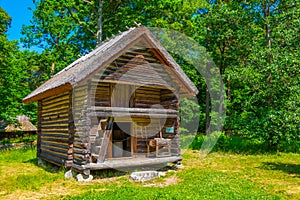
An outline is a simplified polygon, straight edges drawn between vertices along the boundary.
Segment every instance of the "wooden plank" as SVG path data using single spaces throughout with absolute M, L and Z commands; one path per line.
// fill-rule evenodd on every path
M 69 107 L 69 103 L 68 102 L 63 104 L 62 104 L 58 106 L 56 106 L 49 108 L 48 109 L 43 107 L 43 113 L 52 112 L 53 112 L 57 111 L 61 109 L 61 110 L 64 109 L 68 109 Z
M 70 144 L 67 142 L 69 142 L 68 138 L 63 137 L 57 138 L 59 137 L 51 137 L 41 136 L 41 139 L 43 142 L 44 143 L 52 141 L 50 142 L 56 142 L 60 144 Z
M 88 154 L 88 150 L 86 149 L 85 149 L 74 147 L 73 150 L 74 153 L 78 154 L 82 154 L 83 155 Z
M 55 123 L 63 124 L 66 123 L 67 125 L 68 121 L 68 114 L 65 114 L 61 115 L 56 115 L 49 117 L 42 117 L 42 125 L 45 125 L 50 124 L 48 125 Z
M 44 121 L 43 120 L 42 125 L 48 125 L 52 126 L 50 125 L 60 124 L 64 124 L 68 125 L 69 121 L 69 119 L 67 118 L 61 118 L 63 119 L 59 118 L 58 120 Z
M 42 105 L 41 101 L 38 101 L 38 125 L 37 130 L 38 128 L 37 133 L 38 133 L 37 142 L 37 157 L 39 157 L 41 152 L 40 148 L 41 146 L 41 126 L 42 116 L 41 118 L 42 114 Z
M 108 120 L 106 127 L 106 130 L 104 132 L 101 144 L 101 146 L 98 157 L 97 162 L 99 163 L 104 162 L 105 157 L 107 152 L 108 146 L 112 132 L 113 126 L 113 119 L 109 120 Z
M 112 158 L 112 134 L 110 134 L 108 148 L 107 156 L 108 158 Z
M 174 117 L 174 118 L 178 116 L 177 114 L 167 114 L 169 113 L 164 114 L 148 113 L 135 113 L 117 112 L 112 113 L 105 111 L 107 112 L 102 111 L 104 112 L 94 112 L 87 115 L 90 117 L 96 117 L 94 116 L 103 117 L 136 117 L 148 117 L 150 116 L 154 118 L 159 118 Z
M 65 138 L 69 136 L 69 133 L 43 133 L 43 136 L 46 137 L 59 137 L 57 138 L 61 137 Z
M 98 111 L 107 111 L 120 112 L 124 112 L 141 113 L 163 113 L 178 114 L 178 112 L 177 110 L 163 109 L 155 109 L 153 108 L 149 109 L 131 108 L 113 107 L 95 107 L 95 106 L 90 108 L 87 110 Z
M 68 155 L 67 154 L 63 154 L 56 151 L 52 151 L 47 149 L 43 149 L 42 147 L 41 152 L 41 154 L 45 156 L 46 155 L 51 156 L 49 157 L 54 157 L 58 158 L 62 160 L 62 163 L 64 163 L 64 161 L 68 159 Z
M 64 107 L 66 108 L 62 108 L 51 111 L 45 111 L 45 109 L 41 116 L 46 117 L 51 117 L 51 116 L 63 113 L 66 113 L 68 111 L 69 107 Z
M 95 102 L 95 106 L 109 107 L 110 107 L 110 102 Z
M 42 124 L 42 129 L 44 130 L 49 129 L 53 129 L 64 130 L 68 129 L 68 123 L 63 123 L 65 124 L 56 123 L 58 124 Z
M 52 141 L 41 141 L 41 146 L 45 145 L 49 146 L 53 146 L 61 148 L 65 148 L 65 149 L 69 148 L 69 145 L 66 143 L 60 143 Z
M 58 103 L 64 101 L 68 101 L 69 99 L 69 93 L 65 93 L 67 94 L 60 97 L 57 97 L 53 99 L 49 100 L 48 98 L 48 100 L 44 100 L 42 103 L 42 106 L 49 106 L 47 105 Z
M 88 161 L 79 160 L 75 158 L 73 158 L 73 161 L 72 168 L 73 166 L 75 169 L 80 169 L 76 167 L 76 168 L 74 167 L 76 166 L 83 166 L 88 165 L 87 162 Z
M 43 131 L 41 132 L 47 134 L 56 133 L 60 134 L 61 133 L 68 133 L 68 130 L 57 130 L 55 129 L 45 130 L 44 129 L 40 131 Z
M 53 100 L 54 99 L 56 99 L 64 96 L 70 93 L 69 92 L 68 90 L 67 92 L 59 93 L 55 93 L 57 94 L 50 97 L 45 98 L 41 100 L 42 103 Z
M 73 148 L 84 149 L 86 149 L 87 144 L 88 145 L 87 141 L 86 144 L 84 141 L 76 140 L 75 138 L 74 144 L 73 142 L 74 146 Z
M 70 93 L 69 98 L 69 105 L 70 103 L 69 109 L 69 113 L 68 111 L 69 115 L 68 128 L 68 140 L 69 146 L 68 153 L 73 154 L 74 141 L 74 137 L 75 129 L 74 120 L 72 111 L 73 107 L 72 108 L 73 95 L 74 94 Z M 73 162 L 73 158 L 67 161 L 68 166 L 71 166 Z
M 55 103 L 49 102 L 47 101 L 48 104 L 46 105 L 42 105 L 43 107 L 43 109 L 47 110 L 51 110 L 49 109 L 54 108 L 61 107 L 67 104 L 68 106 L 69 102 L 69 99 L 56 99 L 56 102 Z
M 73 162 L 78 164 L 83 165 L 87 163 L 88 163 L 88 161 L 85 155 L 74 153 L 73 154 Z
M 39 159 L 40 157 L 41 159 L 53 164 L 60 166 L 63 166 L 64 164 L 64 163 L 60 158 L 52 157 L 54 156 L 49 156 L 45 154 L 41 155 L 39 155 Z
M 49 150 L 55 152 L 61 153 L 65 155 L 69 154 L 68 149 L 65 149 L 52 146 L 47 145 L 43 145 L 41 149 L 44 150 Z
M 60 129 L 53 127 L 42 127 L 42 133 L 43 131 L 50 132 L 68 132 L 68 127 L 64 128 L 60 128 Z
M 74 102 L 78 102 L 83 101 L 87 98 L 87 95 L 83 95 L 81 96 L 74 96 Z

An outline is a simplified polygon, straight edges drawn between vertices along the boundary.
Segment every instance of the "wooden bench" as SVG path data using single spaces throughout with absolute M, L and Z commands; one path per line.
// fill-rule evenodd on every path
M 147 140 L 147 155 L 149 158 L 150 154 L 150 147 L 155 148 L 155 153 L 156 157 L 171 156 L 171 139 L 168 139 L 162 138 L 162 134 L 160 131 L 160 138 L 156 138 Z M 163 149 L 167 149 L 167 154 L 162 155 L 161 152 Z

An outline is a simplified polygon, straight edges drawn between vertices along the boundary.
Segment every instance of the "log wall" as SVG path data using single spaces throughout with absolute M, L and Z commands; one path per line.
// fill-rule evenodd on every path
M 42 159 L 60 166 L 65 166 L 69 167 L 72 163 L 72 140 L 74 132 L 70 127 L 71 117 L 71 92 L 67 92 L 50 97 L 46 98 L 38 102 L 38 114 L 39 118 L 38 125 L 38 157 Z
M 178 110 L 179 108 L 179 98 L 177 97 L 175 92 L 167 89 L 161 89 L 160 94 L 160 103 L 165 109 L 169 109 Z
M 138 87 L 135 91 L 133 103 L 133 107 L 138 108 L 151 108 L 153 105 L 158 104 L 160 105 L 160 90 L 161 89 L 149 87 L 143 86 L 142 87 Z
M 91 96 L 91 81 L 87 82 L 77 86 L 73 90 L 73 106 L 74 126 L 75 132 L 74 136 L 73 153 L 73 166 L 77 166 L 89 164 L 90 160 L 90 138 L 89 133 L 90 131 L 91 119 L 87 117 L 87 106 L 91 103 L 92 99 L 88 97 Z

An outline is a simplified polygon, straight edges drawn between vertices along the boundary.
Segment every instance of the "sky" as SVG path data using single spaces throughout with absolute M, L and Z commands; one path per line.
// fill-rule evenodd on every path
M 12 18 L 12 22 L 11 26 L 8 30 L 8 39 L 11 40 L 18 40 L 22 37 L 21 32 L 22 24 L 29 24 L 32 17 L 32 11 L 28 10 L 28 7 L 34 8 L 33 0 L 0 0 L 0 5 Z

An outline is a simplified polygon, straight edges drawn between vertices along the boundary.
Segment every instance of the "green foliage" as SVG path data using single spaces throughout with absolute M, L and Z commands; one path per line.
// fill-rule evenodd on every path
M 269 152 L 268 143 L 264 142 L 263 140 L 253 139 L 244 138 L 235 136 L 227 136 L 223 133 L 218 137 L 218 141 L 212 150 L 214 152 L 222 151 L 223 152 L 244 153 L 249 154 L 257 154 Z M 184 145 L 184 147 L 190 148 L 194 150 L 200 150 L 204 141 L 207 137 L 207 136 L 200 134 L 192 137 L 182 136 L 181 141 Z M 287 152 L 300 153 L 300 141 L 285 142 L 287 141 L 280 141 L 278 145 L 277 151 L 283 152 Z M 209 139 L 214 139 L 213 137 Z
M 11 17 L 4 11 L 2 7 L 0 7 L 0 34 L 2 35 L 7 32 L 7 30 L 11 23 Z
M 195 39 L 205 46 L 209 52 L 223 77 L 227 95 L 227 99 L 226 103 L 227 113 L 226 123 L 224 129 L 229 132 L 233 130 L 232 134 L 252 139 L 261 141 L 267 144 L 269 150 L 278 150 L 281 142 L 290 143 L 293 141 L 299 141 L 300 122 L 299 87 L 299 39 L 298 35 L 299 31 L 299 22 L 300 12 L 299 7 L 300 1 L 252 1 L 214 1 L 209 8 L 203 9 L 199 13 L 194 19 L 199 25 L 198 34 L 204 36 Z
M 237 129 L 245 136 L 261 140 L 268 144 L 269 150 L 278 150 L 281 142 L 288 143 L 299 140 L 300 105 L 299 80 L 299 48 L 297 47 L 299 42 L 298 33 L 300 9 L 289 5 L 299 4 L 299 1 L 286 1 L 278 3 L 274 2 L 259 2 L 250 4 L 251 8 L 258 4 L 256 13 L 251 16 L 253 22 L 252 29 L 249 33 L 244 35 L 245 40 L 252 39 L 248 46 L 249 52 L 247 63 L 242 64 L 243 68 L 239 69 L 236 77 L 232 76 L 233 82 L 242 86 L 234 90 L 237 97 L 231 105 L 238 105 L 239 111 L 233 109 L 233 121 L 229 123 Z M 268 28 L 271 33 L 268 36 Z M 243 80 L 241 85 L 240 79 Z
M 35 104 L 30 105 L 26 106 L 22 103 L 22 99 L 31 91 L 29 86 L 31 85 L 28 81 L 28 73 L 29 73 L 27 57 L 27 51 L 23 52 L 19 50 L 15 41 L 9 41 L 6 36 L 6 32 L 11 20 L 5 11 L 1 7 L 0 12 L 1 17 L 0 26 L 1 27 L 0 34 L 0 90 L 2 96 L 0 100 L 0 120 L 4 120 L 8 122 L 8 123 L 15 122 L 15 117 L 23 114 L 31 116 L 35 116 Z

